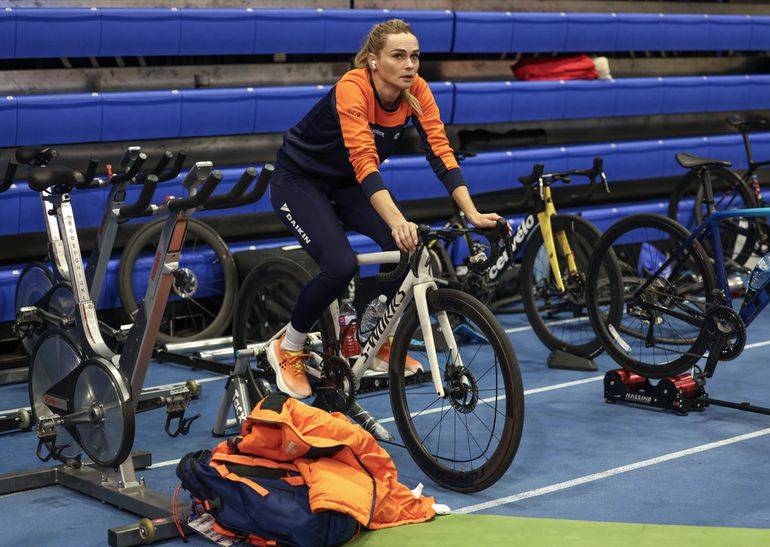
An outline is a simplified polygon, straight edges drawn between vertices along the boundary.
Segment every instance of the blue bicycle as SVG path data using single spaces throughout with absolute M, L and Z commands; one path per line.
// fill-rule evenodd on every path
M 743 300 L 737 311 L 732 300 L 744 293 L 730 288 L 719 224 L 734 218 L 770 217 L 770 208 L 759 208 L 715 211 L 711 173 L 730 166 L 730 162 L 703 158 L 685 153 L 675 156 L 681 166 L 696 172 L 702 183 L 708 215 L 691 233 L 677 222 L 661 215 L 649 214 L 632 215 L 617 222 L 604 232 L 593 251 L 588 265 L 587 298 L 589 316 L 596 333 L 609 355 L 625 369 L 649 378 L 662 378 L 677 375 L 694 366 L 695 377 L 712 377 L 718 360 L 730 360 L 739 356 L 744 348 L 747 328 L 770 301 L 770 286 L 766 278 L 770 272 L 762 269 L 770 260 L 766 256 L 752 274 Z M 617 256 L 617 267 L 608 273 L 606 256 Z M 695 365 L 706 354 L 708 358 L 703 370 Z M 706 240 L 711 253 L 703 247 Z M 603 278 L 609 274 L 610 283 Z

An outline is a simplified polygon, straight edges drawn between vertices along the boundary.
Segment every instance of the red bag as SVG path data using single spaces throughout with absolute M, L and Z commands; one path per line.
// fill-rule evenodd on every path
M 535 58 L 525 59 L 514 65 L 513 70 L 515 77 L 519 80 L 564 80 L 581 79 L 592 80 L 598 78 L 598 72 L 592 59 L 588 55 L 581 54 L 576 56 L 553 58 Z

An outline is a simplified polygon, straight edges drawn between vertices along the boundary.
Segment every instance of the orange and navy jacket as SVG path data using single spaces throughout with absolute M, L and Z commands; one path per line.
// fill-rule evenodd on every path
M 299 471 L 309 490 L 309 503 L 312 511 L 334 510 L 347 514 L 369 529 L 378 529 L 423 522 L 435 516 L 433 497 L 416 497 L 408 487 L 398 481 L 398 474 L 394 462 L 372 435 L 359 426 L 352 424 L 342 413 L 332 413 L 310 406 L 280 393 L 273 393 L 258 403 L 242 425 L 241 436 L 221 444 L 214 452 L 215 457 L 224 452 L 248 454 L 273 462 L 272 466 L 285 469 L 287 465 Z
M 404 100 L 400 99 L 393 108 L 387 109 L 382 105 L 367 69 L 353 69 L 345 74 L 325 97 L 321 99 L 299 123 L 285 134 L 283 144 L 278 154 L 278 162 L 288 170 L 330 182 L 349 183 L 354 180 L 360 183 L 368 196 L 385 187 L 378 166 L 390 156 L 410 119 L 420 135 L 426 157 L 438 177 L 450 192 L 465 183 L 445 133 L 437 105 L 428 85 L 420 76 L 416 76 L 410 90 L 420 103 L 423 116 L 418 116 Z

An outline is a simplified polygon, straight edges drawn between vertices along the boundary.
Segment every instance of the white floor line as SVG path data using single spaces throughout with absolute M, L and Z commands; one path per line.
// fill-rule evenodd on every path
M 178 459 L 170 460 L 156 463 L 154 463 L 144 469 L 155 469 L 169 466 L 178 464 L 181 458 Z
M 468 506 L 452 511 L 456 514 L 466 514 L 493 508 L 527 499 L 552 493 L 647 467 L 741 442 L 770 434 L 770 427 L 760 430 L 683 450 L 611 469 L 597 473 L 558 483 L 544 487 L 478 504 Z

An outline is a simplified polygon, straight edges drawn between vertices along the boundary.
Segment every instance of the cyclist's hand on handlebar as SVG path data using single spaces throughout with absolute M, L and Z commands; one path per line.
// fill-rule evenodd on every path
M 415 250 L 418 242 L 417 230 L 417 226 L 414 222 L 404 221 L 395 226 L 392 230 L 392 236 L 399 250 L 406 252 L 410 252 Z
M 466 215 L 467 220 L 475 227 L 480 228 L 495 228 L 497 220 L 503 218 L 499 215 L 495 213 L 481 213 L 477 212 L 472 215 Z M 511 230 L 510 226 L 508 226 L 509 234 Z

